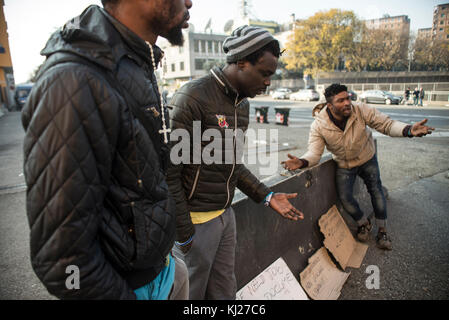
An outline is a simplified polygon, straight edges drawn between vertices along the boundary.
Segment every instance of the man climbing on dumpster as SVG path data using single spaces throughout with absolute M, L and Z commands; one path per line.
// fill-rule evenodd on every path
M 353 188 L 357 175 L 362 178 L 369 192 L 375 215 L 378 232 L 376 239 L 377 245 L 380 249 L 392 250 L 392 243 L 386 229 L 387 215 L 386 201 L 382 186 L 372 133 L 367 126 L 392 137 L 421 137 L 431 133 L 435 129 L 425 125 L 428 119 L 409 125 L 393 120 L 375 108 L 362 104 L 352 104 L 346 86 L 339 84 L 331 84 L 325 91 L 326 103 L 315 106 L 313 113 L 315 119 L 311 126 L 307 152 L 300 158 L 288 154 L 289 160 L 281 162 L 287 170 L 293 170 L 313 166 L 319 162 L 325 147 L 331 152 L 337 164 L 336 179 L 337 193 L 345 210 L 351 215 L 358 225 L 357 237 L 359 241 L 366 242 L 369 237 L 369 233 L 373 227 L 371 218 L 364 215 L 353 195 Z

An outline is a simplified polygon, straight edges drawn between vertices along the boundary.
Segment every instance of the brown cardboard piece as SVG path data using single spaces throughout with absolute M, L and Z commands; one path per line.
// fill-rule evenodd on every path
M 343 270 L 347 267 L 359 268 L 367 251 L 368 245 L 359 242 L 355 240 L 341 215 L 335 205 L 319 219 L 319 224 L 321 231 L 325 236 L 324 244 L 338 262 Z
M 341 290 L 350 273 L 340 271 L 331 260 L 325 247 L 321 247 L 313 256 L 309 258 L 309 264 L 300 274 L 301 285 L 310 297 L 315 300 L 336 300 L 340 295 Z

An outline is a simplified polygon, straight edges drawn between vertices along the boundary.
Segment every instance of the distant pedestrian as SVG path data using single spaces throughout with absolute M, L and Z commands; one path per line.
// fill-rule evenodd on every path
M 403 104 L 407 104 L 410 97 L 410 87 L 408 87 L 404 92 L 404 99 Z
M 425 92 L 421 86 L 419 93 L 419 106 L 423 106 L 423 101 L 425 94 Z
M 418 105 L 419 93 L 418 87 L 415 87 L 415 89 L 413 93 L 414 99 L 414 105 L 416 106 Z

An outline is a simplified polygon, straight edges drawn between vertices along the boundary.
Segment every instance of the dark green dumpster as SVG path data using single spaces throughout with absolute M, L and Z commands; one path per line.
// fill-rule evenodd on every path
M 288 126 L 289 120 L 289 116 L 290 108 L 275 108 L 276 120 L 276 124 L 278 124 Z
M 265 106 L 263 107 L 257 107 L 255 108 L 256 120 L 259 123 L 268 123 L 268 111 L 269 107 Z

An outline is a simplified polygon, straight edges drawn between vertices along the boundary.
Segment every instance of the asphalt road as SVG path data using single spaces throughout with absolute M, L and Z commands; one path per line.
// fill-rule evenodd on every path
M 370 239 L 370 246 L 361 269 L 354 269 L 343 289 L 340 299 L 449 299 L 449 293 L 449 232 L 449 174 L 449 107 L 430 107 L 418 108 L 399 106 L 387 106 L 377 105 L 382 112 L 390 114 L 392 118 L 409 123 L 425 117 L 429 118 L 429 124 L 437 128 L 436 132 L 430 136 L 416 139 L 386 137 L 382 135 L 377 136 L 378 155 L 383 183 L 389 190 L 388 210 L 389 214 L 389 228 L 392 234 L 394 250 L 390 252 L 384 252 L 374 248 L 374 239 Z M 22 168 L 23 157 L 22 152 L 23 131 L 21 126 L 19 113 L 8 113 L 0 119 L 0 299 L 52 299 L 33 272 L 29 261 L 29 231 L 25 209 L 25 192 Z M 291 103 L 287 101 L 275 101 L 257 98 L 251 101 L 252 106 L 250 128 L 259 129 L 277 129 L 279 151 L 276 155 L 277 174 L 285 174 L 279 162 L 287 157 L 287 152 L 300 156 L 307 148 L 308 129 L 312 120 L 311 111 L 315 103 Z M 274 110 L 270 109 L 269 119 L 271 124 L 259 124 L 254 121 L 254 107 L 260 105 L 280 105 L 292 107 L 290 126 L 286 127 L 274 124 Z M 377 265 L 381 273 L 380 290 L 368 290 L 365 285 L 366 269 L 368 265 Z M 262 179 L 267 178 L 259 172 L 260 164 L 247 166 Z
M 449 107 L 441 106 L 431 106 L 421 107 L 398 105 L 369 104 L 369 105 L 377 108 L 382 112 L 387 114 L 393 119 L 408 123 L 413 123 L 421 120 L 425 118 L 435 127 L 439 129 L 449 129 Z M 273 121 L 275 120 L 275 107 L 286 108 L 291 108 L 290 113 L 290 125 L 293 127 L 305 124 L 310 124 L 313 120 L 311 113 L 312 109 L 319 102 L 304 102 L 284 100 L 274 100 L 270 98 L 259 98 L 251 100 L 251 109 L 250 113 L 252 121 L 255 121 L 255 107 L 269 106 L 269 119 Z

